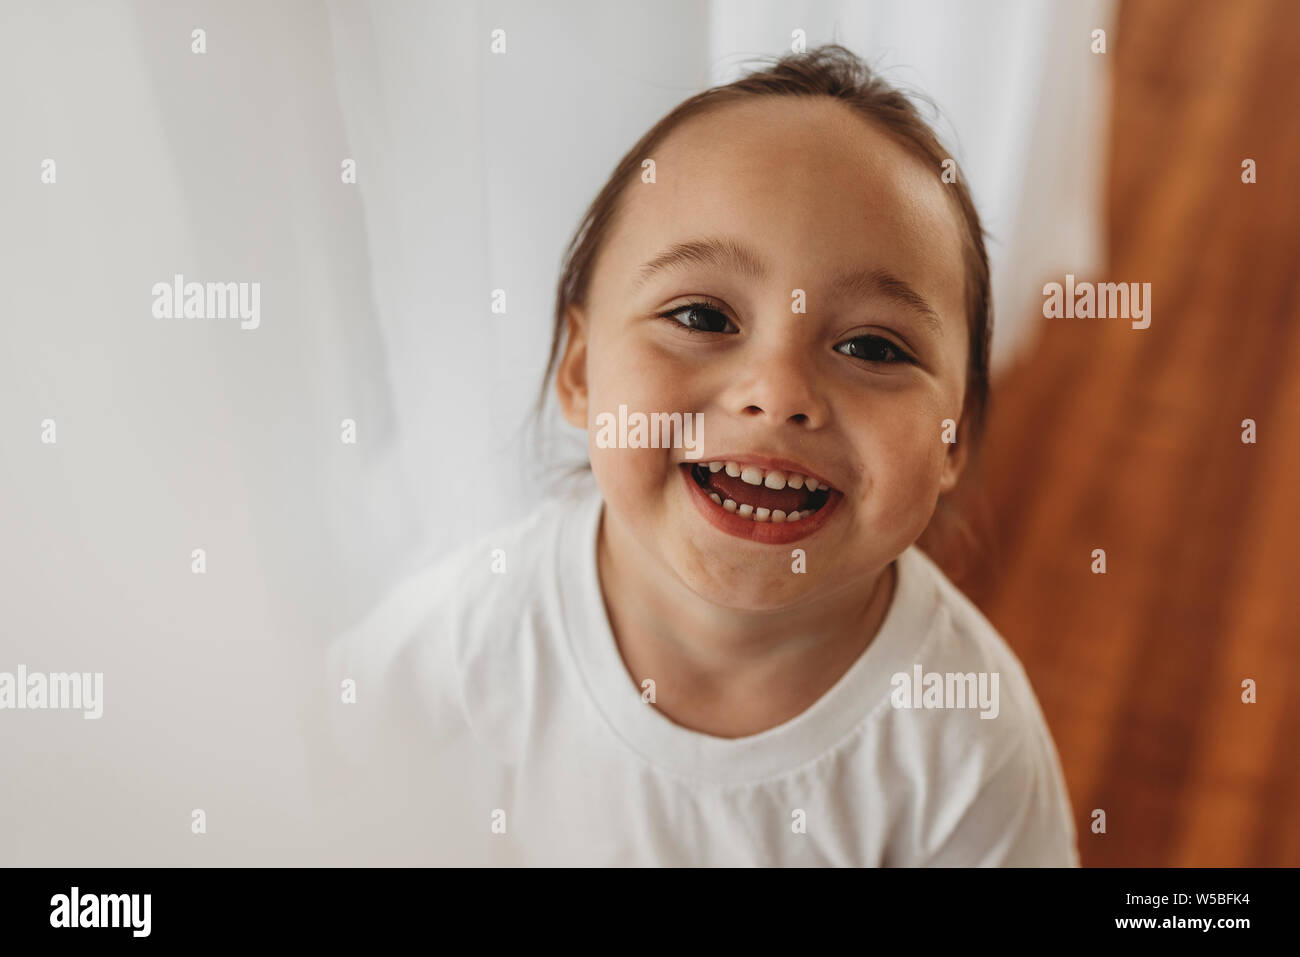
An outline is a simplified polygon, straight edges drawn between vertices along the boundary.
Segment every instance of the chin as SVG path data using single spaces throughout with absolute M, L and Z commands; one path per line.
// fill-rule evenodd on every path
M 749 579 L 739 587 L 735 581 L 720 579 L 712 575 L 679 575 L 680 580 L 696 595 L 711 604 L 737 611 L 764 612 L 781 610 L 794 604 L 806 593 L 806 582 L 794 580 L 807 576 L 793 574 L 786 560 L 784 572 L 776 570 L 766 574 L 755 575 L 752 568 L 745 573 Z

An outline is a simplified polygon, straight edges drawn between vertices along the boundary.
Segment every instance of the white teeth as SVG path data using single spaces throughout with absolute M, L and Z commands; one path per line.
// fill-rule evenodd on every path
M 741 517 L 760 522 L 785 523 L 800 521 L 812 514 L 811 510 L 806 512 L 794 511 L 787 513 L 779 509 L 771 510 L 747 504 L 741 504 L 729 498 L 719 503 L 723 508 Z M 709 497 L 717 502 L 719 497 L 714 493 L 710 493 Z
M 746 466 L 733 461 L 714 461 L 706 463 L 710 473 L 716 473 L 725 470 L 728 476 L 740 478 L 748 484 L 779 490 L 788 487 L 795 489 L 806 488 L 809 492 L 829 487 L 816 479 L 799 473 L 787 472 L 778 469 L 766 470 L 756 466 Z
M 722 500 L 720 496 L 716 493 L 710 493 L 709 496 L 714 502 L 715 504 L 722 505 Z

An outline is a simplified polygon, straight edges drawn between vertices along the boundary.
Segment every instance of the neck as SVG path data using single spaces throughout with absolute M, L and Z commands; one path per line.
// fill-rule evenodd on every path
M 790 720 L 810 707 L 844 675 L 873 639 L 890 604 L 895 584 L 894 564 L 837 592 L 772 612 L 726 608 L 700 598 L 638 544 L 605 510 L 601 520 L 597 545 L 598 568 L 608 616 L 623 661 L 638 688 L 646 677 L 655 680 L 655 706 L 677 725 L 727 739 L 756 734 Z

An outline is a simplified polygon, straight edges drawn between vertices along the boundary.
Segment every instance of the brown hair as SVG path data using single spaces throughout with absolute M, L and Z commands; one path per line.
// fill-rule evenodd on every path
M 638 176 L 641 164 L 679 124 L 718 106 L 758 96 L 827 96 L 844 103 L 938 171 L 950 155 L 909 97 L 878 76 L 855 53 L 838 44 L 827 44 L 802 53 L 785 55 L 760 71 L 691 96 L 662 118 L 626 153 L 585 214 L 566 251 L 556 297 L 552 343 L 538 404 L 540 413 L 563 348 L 568 306 L 585 302 L 599 252 L 616 217 L 624 188 Z M 948 185 L 963 227 L 966 309 L 969 331 L 969 357 L 964 408 L 969 424 L 961 440 L 971 443 L 973 453 L 982 434 L 989 401 L 989 354 L 992 324 L 990 277 L 982 224 L 967 186 L 960 177 Z

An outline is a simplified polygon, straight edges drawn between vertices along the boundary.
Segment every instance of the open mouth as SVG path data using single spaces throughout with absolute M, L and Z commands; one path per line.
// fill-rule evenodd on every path
M 758 523 L 789 523 L 807 520 L 824 507 L 835 490 L 814 478 L 781 469 L 767 469 L 732 461 L 699 462 L 689 466 L 690 476 L 715 504 L 739 517 Z

